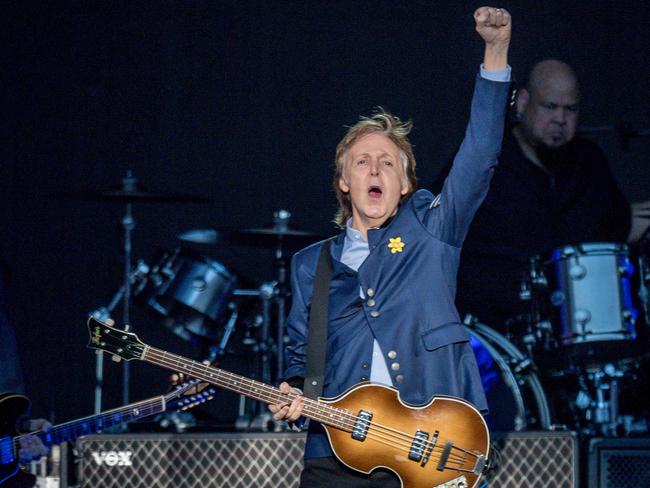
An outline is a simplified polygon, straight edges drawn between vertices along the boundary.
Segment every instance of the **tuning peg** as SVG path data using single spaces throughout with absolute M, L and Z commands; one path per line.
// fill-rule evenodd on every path
M 115 320 L 111 318 L 107 318 L 105 321 L 106 324 L 110 326 L 114 326 L 115 324 Z
M 111 359 L 115 362 L 120 362 L 122 358 L 120 356 L 116 355 L 112 355 Z

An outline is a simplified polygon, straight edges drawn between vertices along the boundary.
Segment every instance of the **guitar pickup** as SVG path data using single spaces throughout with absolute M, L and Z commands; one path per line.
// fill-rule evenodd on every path
M 425 445 L 429 438 L 429 434 L 425 431 L 417 430 L 413 438 L 409 452 L 408 457 L 411 460 L 419 462 L 423 459 L 423 455 L 425 451 Z
M 427 463 L 429 459 L 434 447 L 437 442 L 438 437 L 439 435 L 439 431 L 435 431 L 433 436 L 431 440 L 428 444 L 428 446 L 425 452 L 421 462 L 421 466 L 424 467 Z
M 361 410 L 358 415 L 355 422 L 352 432 L 352 439 L 359 441 L 363 441 L 366 439 L 368 431 L 373 414 L 367 411 Z
M 13 439 L 7 436 L 0 438 L 0 465 L 10 464 L 16 461 L 16 458 L 14 454 Z

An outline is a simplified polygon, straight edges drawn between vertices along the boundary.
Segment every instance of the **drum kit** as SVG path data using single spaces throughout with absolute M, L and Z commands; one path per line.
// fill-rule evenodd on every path
M 123 230 L 124 281 L 109 302 L 90 313 L 93 317 L 110 323 L 121 308 L 121 320 L 126 331 L 130 329 L 130 311 L 133 305 L 142 307 L 151 312 L 157 320 L 176 335 L 201 349 L 204 361 L 216 364 L 225 356 L 236 328 L 245 329 L 241 339 L 256 358 L 249 363 L 259 365 L 249 376 L 271 384 L 283 375 L 284 368 L 283 350 L 286 340 L 284 327 L 289 290 L 288 286 L 290 253 L 320 239 L 319 235 L 294 228 L 290 225 L 291 213 L 283 209 L 273 212 L 273 222 L 265 227 L 237 229 L 190 229 L 177 236 L 180 246 L 164 250 L 150 262 L 140 259 L 132 263 L 132 233 L 135 226 L 132 210 L 133 203 L 167 202 L 180 203 L 206 203 L 208 199 L 187 194 L 150 192 L 145 190 L 129 172 L 119 185 L 107 191 L 62 192 L 50 195 L 54 198 L 79 201 L 107 201 L 125 204 L 126 210 L 121 222 Z M 237 276 L 221 263 L 196 249 L 225 244 L 233 245 L 250 245 L 271 250 L 275 278 L 254 288 L 242 288 Z M 265 406 L 242 398 L 235 427 L 241 430 L 279 430 Z M 102 411 L 103 354 L 96 356 L 95 411 Z M 123 362 L 123 403 L 128 403 L 129 381 L 128 361 Z
M 584 435 L 613 436 L 647 434 L 649 427 L 646 412 L 625 412 L 622 406 L 633 407 L 639 394 L 638 379 L 644 376 L 643 366 L 649 359 L 647 330 L 649 310 L 647 289 L 650 284 L 648 241 L 643 239 L 639 248 L 637 266 L 633 264 L 628 245 L 615 243 L 589 243 L 560 247 L 544 258 L 533 256 L 520 284 L 520 299 L 526 302 L 528 312 L 509 321 L 504 335 L 469 315 L 464 322 L 476 342 L 475 351 L 486 350 L 498 370 L 502 387 L 508 394 L 496 390 L 492 396 L 498 412 L 505 402 L 506 417 L 514 420 L 509 424 L 498 423 L 497 429 L 572 429 Z M 488 403 L 492 397 L 487 384 Z M 553 391 L 548 397 L 544 391 Z
M 527 303 L 528 313 L 512 319 L 509 331 L 503 334 L 469 315 L 464 320 L 476 353 L 488 358 L 489 368 L 481 371 L 489 403 L 493 397 L 500 408 L 492 409 L 503 421 L 493 428 L 509 430 L 568 428 L 589 435 L 610 436 L 649 432 L 645 418 L 622 412 L 621 406 L 626 390 L 640 374 L 640 365 L 648 359 L 646 330 L 649 323 L 650 246 L 647 236 L 640 244 L 637 266 L 633 264 L 627 245 L 612 243 L 588 243 L 557 248 L 549 256 L 532 258 L 520 285 L 520 299 Z M 109 303 L 91 313 L 100 320 L 110 319 L 121 303 L 123 324 L 128 327 L 131 301 L 152 311 L 166 327 L 183 339 L 208 345 L 205 361 L 218 362 L 225 355 L 234 332 L 246 321 L 248 330 L 243 339 L 259 361 L 258 379 L 269 384 L 282 378 L 284 368 L 283 351 L 286 340 L 284 326 L 289 295 L 288 282 L 289 253 L 320 239 L 318 235 L 291 227 L 289 210 L 274 211 L 272 224 L 266 227 L 239 229 L 190 229 L 176 236 L 183 245 L 163 252 L 150 264 L 141 259 L 133 265 L 131 260 L 132 234 L 135 225 L 131 204 L 147 202 L 207 202 L 204 198 L 189 195 L 147 192 L 129 172 L 119 186 L 108 191 L 58 193 L 55 198 L 112 201 L 125 204 L 126 211 L 121 223 L 124 230 L 124 282 Z M 253 288 L 242 288 L 237 277 L 226 266 L 196 250 L 197 246 L 214 246 L 222 243 L 261 246 L 272 251 L 275 279 Z M 242 399 L 236 428 L 243 430 L 277 429 L 262 405 L 247 405 Z M 96 367 L 95 410 L 101 411 L 103 363 L 99 354 Z M 128 403 L 128 369 L 124 369 L 124 404 Z M 249 312 L 251 302 L 255 303 L 253 317 Z

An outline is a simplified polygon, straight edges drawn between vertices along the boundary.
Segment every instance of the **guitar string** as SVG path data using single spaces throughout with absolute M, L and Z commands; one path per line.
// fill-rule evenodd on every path
M 370 423 L 353 415 L 349 411 L 309 399 L 306 400 L 304 412 L 309 416 L 310 412 L 315 420 L 323 419 L 324 422 L 351 432 L 358 421 L 370 429 L 377 427 L 365 435 L 373 440 L 382 439 L 388 441 L 383 443 L 395 447 L 401 447 L 408 452 L 413 452 L 422 455 L 430 449 L 429 455 L 434 461 L 439 459 L 438 454 L 444 452 L 445 446 L 435 446 L 431 449 L 432 441 L 421 441 L 417 447 L 411 443 L 412 437 L 407 434 L 371 421 Z M 246 393 L 244 386 L 248 385 L 249 395 L 252 390 L 269 403 L 285 402 L 293 397 L 281 393 L 271 386 L 222 370 L 217 370 L 217 374 L 222 377 L 216 377 L 211 373 L 203 379 L 236 391 Z M 453 452 L 448 455 L 449 464 L 456 463 L 461 467 L 467 460 L 467 454 L 477 458 L 475 453 L 470 452 L 457 446 L 452 446 Z M 205 365 L 190 361 L 189 365 L 192 369 L 204 374 Z M 177 369 L 179 361 L 171 358 L 172 364 L 164 364 L 171 369 Z M 331 414 L 327 417 L 323 415 L 322 410 L 338 411 L 338 415 Z M 163 358 L 172 354 L 161 351 Z M 237 381 L 223 379 L 224 376 L 233 378 Z M 184 362 L 189 361 L 181 357 L 177 357 Z M 459 449 L 463 454 L 454 454 Z M 164 358 L 161 362 L 168 362 Z M 382 428 L 388 432 L 381 432 Z M 309 403 L 313 402 L 313 408 Z
M 215 368 L 211 368 L 201 363 L 146 345 L 138 340 L 136 344 L 142 350 L 135 356 L 142 360 L 148 351 L 152 354 L 156 354 L 162 357 L 163 365 L 173 370 L 180 370 L 179 365 L 192 370 L 199 372 L 212 369 L 219 375 L 231 377 L 238 381 L 232 382 L 222 381 L 221 384 L 215 380 L 214 373 L 202 379 L 232 390 L 238 383 L 257 385 L 257 394 L 266 392 L 268 403 L 285 403 L 291 396 L 282 394 L 275 388 L 262 383 Z M 428 440 L 418 443 L 423 447 L 419 448 L 415 447 L 411 441 L 413 437 L 407 433 L 398 430 L 375 422 L 360 421 L 367 427 L 373 426 L 381 432 L 365 434 L 368 436 L 372 435 L 377 438 L 386 440 L 390 437 L 396 438 L 404 449 L 409 453 L 413 450 L 419 454 L 444 452 L 445 447 Z M 311 413 L 318 421 L 317 413 L 321 415 L 325 423 L 332 422 L 333 414 L 329 418 L 322 416 L 322 410 L 338 411 L 339 423 L 338 427 L 351 432 L 360 419 L 351 412 L 305 398 L 305 414 Z M 448 454 L 449 460 L 463 464 L 467 459 L 468 455 L 478 458 L 477 453 L 462 448 L 458 446 L 452 445 L 452 450 L 461 451 L 461 455 Z M 106 333 L 113 331 L 117 333 L 112 338 L 122 342 L 125 347 L 116 351 L 121 353 L 124 349 L 130 350 L 133 343 L 129 344 L 128 337 L 118 330 L 99 324 L 107 328 Z M 345 420 L 352 422 L 352 426 L 344 424 Z M 310 405 L 310 401 L 314 403 L 315 412 Z M 122 337 L 116 337 L 118 333 Z M 239 393 L 246 393 L 244 390 Z
M 66 439 L 56 439 L 57 436 L 71 430 L 84 426 L 84 424 L 93 423 L 99 427 L 99 430 L 112 427 L 125 421 L 120 420 L 110 425 L 106 426 L 101 425 L 108 419 L 112 418 L 116 415 L 124 415 L 132 412 L 136 409 L 143 410 L 140 414 L 134 415 L 134 419 L 149 416 L 156 412 L 156 407 L 160 404 L 159 412 L 165 411 L 160 409 L 164 403 L 166 404 L 186 394 L 186 392 L 197 385 L 188 385 L 192 388 L 179 388 L 167 394 L 143 400 L 127 406 L 120 407 L 103 412 L 99 414 L 85 417 L 54 426 L 47 431 L 39 430 L 12 437 L 11 448 L 14 450 L 19 447 L 20 440 L 25 437 L 34 435 L 38 436 L 40 435 L 52 438 L 52 443 L 56 444 L 64 441 Z M 50 440 L 46 438 L 46 443 Z M 197 395 L 201 395 L 200 391 Z
M 275 388 L 262 383 L 220 369 L 208 367 L 205 365 L 146 345 L 147 350 L 143 352 L 143 356 L 158 356 L 160 363 L 173 370 L 186 370 L 191 369 L 193 374 L 201 379 L 227 387 L 236 388 L 242 388 L 238 384 L 249 383 L 256 386 L 256 394 L 266 393 L 270 404 L 284 402 L 292 397 L 281 393 Z M 305 399 L 305 414 L 322 412 L 317 411 L 326 409 L 339 411 L 339 428 L 347 429 L 351 432 L 358 421 L 358 417 L 346 410 L 317 402 L 309 399 Z M 378 430 L 382 429 L 387 432 L 368 433 L 367 436 L 388 440 L 390 436 L 397 439 L 402 447 L 410 452 L 413 447 L 411 442 L 412 436 L 404 432 L 370 421 L 369 428 L 374 427 Z M 422 454 L 430 448 L 433 442 L 428 440 L 418 443 L 422 446 L 421 450 L 416 448 L 417 454 Z M 463 464 L 466 460 L 466 456 L 450 454 L 449 460 Z M 433 445 L 432 453 L 444 451 L 445 446 Z M 207 374 L 203 377 L 197 376 L 197 372 L 202 374 L 212 369 L 219 375 L 215 378 L 215 373 Z M 333 414 L 328 417 L 321 415 L 325 422 L 332 422 Z M 236 380 L 229 382 L 218 376 L 230 376 Z M 452 446 L 456 449 L 471 455 L 475 455 L 457 446 Z M 309 402 L 314 402 L 315 412 L 310 407 Z M 369 423 L 361 421 L 366 425 Z
M 14 450 L 19 446 L 20 440 L 28 436 L 40 435 L 53 437 L 67 430 L 71 430 L 90 421 L 98 423 L 112 417 L 117 414 L 122 414 L 127 413 L 137 408 L 145 410 L 161 402 L 161 397 L 144 400 L 131 405 L 127 408 L 123 407 L 102 413 L 97 416 L 91 416 L 61 424 L 53 427 L 47 431 L 39 430 L 19 435 L 13 437 L 11 446 Z M 142 414 L 143 417 L 150 414 Z
M 249 386 L 249 390 L 256 390 L 257 394 L 266 392 L 269 403 L 285 402 L 290 396 L 281 393 L 275 388 L 260 382 L 218 369 L 208 367 L 203 364 L 148 346 L 148 352 L 158 354 L 167 367 L 175 370 L 179 369 L 179 365 L 192 368 L 196 377 L 196 371 L 203 374 L 203 370 L 214 369 L 219 376 L 229 376 L 238 381 L 228 381 L 218 377 L 215 379 L 214 373 L 201 379 L 214 382 L 224 387 L 239 388 L 241 392 L 246 392 L 236 383 L 257 385 L 256 389 Z M 409 452 L 413 450 L 421 455 L 429 449 L 432 442 L 428 441 L 421 442 L 422 448 L 413 448 L 410 435 L 392 428 L 371 421 L 369 427 L 374 425 L 378 430 L 385 429 L 387 433 L 378 432 L 366 435 L 389 440 L 386 434 L 400 441 L 400 446 Z M 315 410 L 308 408 L 304 409 L 306 414 L 312 413 L 317 421 L 316 413 L 322 413 L 318 410 L 339 410 L 338 427 L 346 429 L 351 432 L 359 419 L 348 411 L 312 400 L 306 398 L 305 407 L 311 407 L 308 402 L 313 402 Z M 450 454 L 448 460 L 462 464 L 466 461 L 466 456 Z M 444 451 L 445 447 L 433 445 L 432 454 Z M 326 422 L 332 423 L 335 416 L 331 415 L 327 418 L 321 414 L 320 417 Z M 452 449 L 460 450 L 467 454 L 476 455 L 454 445 Z M 354 425 L 343 424 L 347 420 Z M 362 420 L 360 421 L 366 425 L 369 423 Z M 434 456 L 434 460 L 439 458 Z

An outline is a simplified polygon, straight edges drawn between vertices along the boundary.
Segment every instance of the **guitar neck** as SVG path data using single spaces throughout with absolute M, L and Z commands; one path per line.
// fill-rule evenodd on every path
M 139 359 L 174 371 L 181 372 L 198 379 L 268 404 L 289 404 L 297 395 L 291 393 L 287 394 L 282 393 L 279 389 L 270 385 L 254 380 L 174 354 L 147 345 Z M 304 398 L 303 416 L 345 431 L 352 431 L 349 420 L 351 412 L 308 398 Z
M 40 431 L 29 434 L 36 436 L 47 446 L 56 445 L 66 441 L 72 441 L 84 435 L 103 431 L 116 425 L 132 421 L 144 417 L 163 412 L 166 410 L 166 401 L 164 396 L 159 396 L 104 412 L 99 414 L 57 425 L 46 432 Z M 17 441 L 24 436 L 19 436 L 14 439 Z

